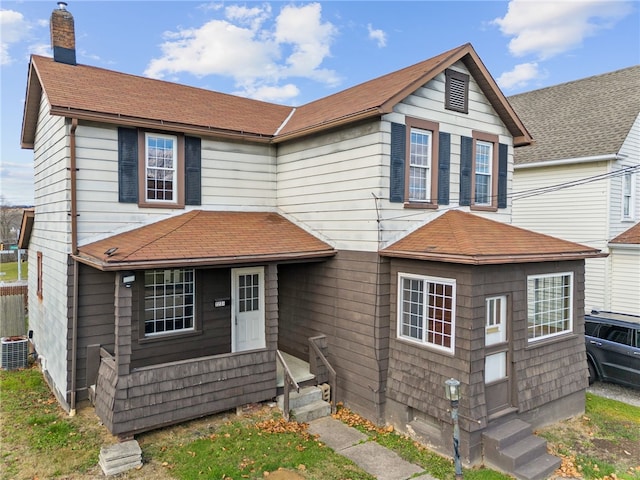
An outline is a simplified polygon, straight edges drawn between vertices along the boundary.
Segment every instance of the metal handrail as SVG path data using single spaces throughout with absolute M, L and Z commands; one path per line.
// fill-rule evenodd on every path
M 292 385 L 299 394 L 300 387 L 296 381 L 294 380 L 293 376 L 280 351 L 276 349 L 276 355 L 277 359 L 281 364 L 283 368 L 284 379 L 283 406 L 283 412 L 284 418 L 288 421 L 290 417 L 289 404 L 289 396 L 290 388 Z
M 320 349 L 320 348 L 315 342 L 315 340 L 321 338 L 325 338 L 323 335 L 318 337 L 313 337 L 309 338 L 309 343 L 311 347 L 316 355 L 327 369 L 329 373 L 330 397 L 331 413 L 336 414 L 337 383 L 337 375 L 335 371 L 326 358 Z

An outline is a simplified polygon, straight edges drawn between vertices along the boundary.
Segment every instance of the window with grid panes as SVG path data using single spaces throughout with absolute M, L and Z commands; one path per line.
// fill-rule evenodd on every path
M 432 132 L 418 129 L 412 127 L 410 135 L 410 161 L 409 184 L 409 197 L 410 201 L 426 201 L 430 199 L 431 170 Z
M 454 352 L 455 312 L 455 280 L 429 277 L 407 274 L 399 274 L 398 311 L 398 337 L 450 352 Z
M 527 287 L 528 325 L 528 338 L 529 342 L 572 332 L 573 328 L 572 319 L 573 293 L 573 273 L 568 273 L 556 274 L 528 276 Z
M 194 326 L 195 294 L 195 271 L 191 269 L 179 268 L 175 269 L 166 269 L 145 271 L 144 302 L 145 336 L 149 336 L 193 330 Z

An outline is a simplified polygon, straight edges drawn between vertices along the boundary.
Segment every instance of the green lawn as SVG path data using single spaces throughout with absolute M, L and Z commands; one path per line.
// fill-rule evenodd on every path
M 14 282 L 18 280 L 18 267 L 17 262 L 5 262 L 3 256 L 0 259 L 0 282 Z M 21 263 L 21 280 L 27 280 L 28 276 L 28 264 L 26 261 Z

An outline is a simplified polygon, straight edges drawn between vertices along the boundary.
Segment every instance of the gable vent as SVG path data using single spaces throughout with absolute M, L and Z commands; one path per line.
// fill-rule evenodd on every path
M 469 76 L 463 73 L 452 70 L 446 70 L 445 99 L 445 108 L 451 110 L 464 113 L 468 113 L 468 92 Z

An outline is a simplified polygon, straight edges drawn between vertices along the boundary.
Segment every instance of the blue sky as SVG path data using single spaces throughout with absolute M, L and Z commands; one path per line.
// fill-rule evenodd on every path
M 498 1 L 364 1 L 277 2 L 113 1 L 68 0 L 68 9 L 75 18 L 77 62 L 85 64 L 288 105 L 299 105 L 426 59 L 470 41 L 506 96 L 640 64 L 640 3 L 633 1 L 524 0 Z M 32 53 L 51 56 L 49 20 L 56 1 L 3 1 L 0 5 L 0 72 L 1 76 L 0 193 L 6 205 L 31 205 L 33 201 L 33 151 L 20 149 L 20 134 L 29 58 Z

